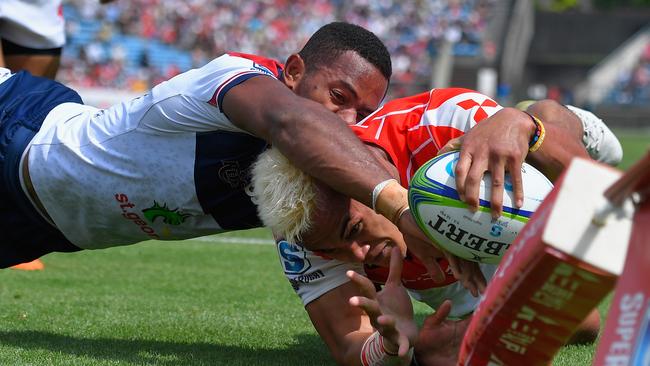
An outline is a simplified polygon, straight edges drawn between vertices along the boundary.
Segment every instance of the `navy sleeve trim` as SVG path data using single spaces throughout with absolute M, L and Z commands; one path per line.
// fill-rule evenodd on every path
M 232 87 L 236 86 L 253 77 L 258 76 L 271 76 L 267 74 L 254 71 L 245 71 L 247 72 L 240 73 L 232 77 L 221 85 L 215 92 L 209 102 L 212 106 L 218 107 L 220 112 L 224 113 L 222 105 L 223 99 L 226 94 Z

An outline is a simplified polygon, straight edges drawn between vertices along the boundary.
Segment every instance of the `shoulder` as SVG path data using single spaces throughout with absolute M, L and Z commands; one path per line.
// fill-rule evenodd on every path
M 256 55 L 251 54 L 232 52 L 230 52 L 225 55 L 234 60 L 244 60 L 248 62 L 252 63 L 252 67 L 257 69 L 262 72 L 269 74 L 277 78 L 279 78 L 284 68 L 284 65 L 275 60 Z
M 291 284 L 294 290 L 301 299 L 304 305 L 306 305 L 349 281 L 345 273 L 349 270 L 353 270 L 362 273 L 362 269 L 361 265 L 351 263 L 347 263 L 317 255 L 313 252 L 308 250 L 297 244 L 288 242 L 284 240 L 277 240 L 276 245 L 281 264 L 287 279 Z

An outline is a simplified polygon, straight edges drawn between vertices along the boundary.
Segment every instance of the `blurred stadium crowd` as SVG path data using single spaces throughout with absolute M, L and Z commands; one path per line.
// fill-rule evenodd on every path
M 361 25 L 376 33 L 387 45 L 393 59 L 394 76 L 393 83 L 398 85 L 421 84 L 427 87 L 431 77 L 432 60 L 442 40 L 452 42 L 455 56 L 475 57 L 480 55 L 482 38 L 490 12 L 497 0 L 422 0 L 405 2 L 397 0 L 191 0 L 187 1 L 155 0 L 119 1 L 104 5 L 84 0 L 68 0 L 64 5 L 68 42 L 65 47 L 58 79 L 75 86 L 119 88 L 123 90 L 142 91 L 178 73 L 203 64 L 227 51 L 233 51 L 258 54 L 283 62 L 290 53 L 296 52 L 313 32 L 326 23 L 337 20 L 343 20 Z M 401 96 L 404 92 L 393 91 L 393 96 Z
M 393 58 L 394 76 L 392 80 L 391 97 L 398 97 L 426 89 L 430 86 L 433 61 L 443 41 L 453 43 L 453 52 L 456 57 L 481 57 L 483 37 L 497 0 L 419 0 L 407 2 L 396 0 L 261 0 L 190 0 L 181 2 L 173 0 L 150 0 L 116 1 L 102 6 L 97 1 L 67 0 L 64 4 L 67 39 L 58 79 L 77 87 L 102 87 L 138 92 L 147 90 L 156 84 L 190 68 L 197 67 L 228 51 L 251 53 L 273 58 L 282 63 L 290 53 L 298 51 L 308 37 L 321 26 L 332 21 L 343 20 L 361 25 L 376 33 L 386 44 Z M 621 70 L 619 79 L 603 102 L 607 104 L 650 104 L 650 43 L 632 70 Z M 573 103 L 573 92 L 548 84 L 543 96 L 567 103 Z
M 617 104 L 627 104 L 650 105 L 650 43 L 648 43 L 632 70 L 622 70 L 620 74 L 617 82 L 609 96 L 605 102 Z

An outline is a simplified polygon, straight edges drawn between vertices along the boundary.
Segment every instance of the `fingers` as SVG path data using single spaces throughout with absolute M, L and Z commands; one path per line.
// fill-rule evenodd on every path
M 510 173 L 513 190 L 515 207 L 520 208 L 523 206 L 524 198 L 523 186 L 522 169 L 521 171 L 522 162 L 517 160 L 512 160 L 508 170 Z
M 392 316 L 388 315 L 382 315 L 377 318 L 377 322 L 381 327 L 380 332 L 385 339 L 389 341 L 398 345 L 398 356 L 401 357 L 405 356 L 409 350 L 411 344 L 407 336 L 401 332 L 397 328 L 397 323 L 396 319 Z
M 446 274 L 440 265 L 437 259 L 432 257 L 427 258 L 427 260 L 423 260 L 422 258 L 418 257 L 424 265 L 432 279 L 436 283 L 443 283 L 446 279 Z
M 487 170 L 487 160 L 480 161 L 475 160 L 470 168 L 465 181 L 465 201 L 468 205 L 471 212 L 477 212 L 479 205 L 479 201 L 480 189 L 483 176 Z
M 476 266 L 474 278 L 478 288 L 480 294 L 486 293 L 485 292 L 487 285 L 487 281 L 482 271 L 481 270 L 479 265 L 477 264 Z
M 454 276 L 462 285 L 466 289 L 475 297 L 478 297 L 479 293 L 478 287 L 472 278 L 471 273 L 467 269 L 463 268 L 464 261 L 458 258 L 452 259 L 448 258 L 450 265 L 451 269 Z M 452 261 L 457 261 L 453 266 L 451 265 Z
M 439 150 L 438 155 L 443 154 L 449 152 L 453 150 L 457 150 L 461 149 L 463 136 L 461 136 L 450 140 Z
M 377 301 L 361 296 L 354 296 L 349 299 L 349 304 L 352 306 L 358 307 L 364 310 L 370 318 L 372 322 L 377 321 L 382 314 L 380 307 Z
M 401 283 L 402 270 L 403 266 L 403 261 L 402 254 L 399 247 L 396 246 L 392 248 L 391 253 L 390 261 L 388 279 L 387 277 L 386 285 L 400 285 Z
M 460 279 L 462 275 L 462 271 L 460 267 L 460 259 L 452 254 L 447 252 L 445 252 L 445 258 L 447 259 L 449 267 L 452 271 L 452 273 L 456 279 Z
M 468 205 L 468 209 L 472 212 L 477 212 L 479 205 L 479 197 L 481 181 L 485 172 L 488 171 L 488 159 L 480 157 L 475 154 L 469 152 L 465 153 L 461 153 L 455 168 L 455 174 L 456 188 L 459 194 L 460 199 Z
M 364 261 L 366 256 L 370 249 L 370 245 L 365 245 L 361 246 L 355 246 L 351 247 L 353 255 L 358 261 L 362 262 Z
M 467 274 L 463 284 L 465 288 L 469 290 L 474 297 L 478 297 L 482 293 L 484 292 L 487 285 L 486 280 L 482 272 L 478 263 L 470 261 L 463 261 L 463 271 Z
M 376 298 L 376 293 L 374 285 L 371 280 L 364 276 L 359 274 L 354 271 L 350 270 L 346 272 L 346 276 L 355 284 L 357 288 L 364 297 L 372 299 Z
M 452 305 L 452 301 L 448 299 L 447 299 L 440 305 L 435 314 L 438 318 L 445 319 L 448 317 L 451 311 Z
M 478 263 L 461 259 L 449 253 L 444 253 L 454 276 L 474 297 L 477 297 L 484 292 L 487 285 L 487 283 Z
M 436 249 L 430 241 L 425 242 L 404 233 L 404 237 L 408 244 L 408 247 L 413 254 L 420 260 L 427 270 L 428 273 L 435 283 L 440 283 L 444 282 L 446 278 L 446 274 L 441 267 L 437 260 L 437 259 L 442 253 Z
M 449 300 L 445 300 L 434 313 L 426 317 L 423 323 L 423 328 L 434 328 L 441 324 L 449 316 L 451 309 L 453 303 Z
M 432 278 L 435 282 L 440 283 L 444 281 L 446 276 L 436 259 L 442 255 L 442 251 L 436 248 L 435 243 L 428 239 L 422 230 L 420 230 L 412 216 L 413 215 L 403 215 L 399 222 L 399 228 L 402 233 L 409 250 L 417 257 L 419 258 L 427 269 Z
M 401 334 L 400 334 L 398 338 L 398 347 L 399 345 L 398 352 L 398 357 L 402 357 L 406 356 L 410 348 L 410 343 L 408 339 L 405 335 Z
M 496 219 L 500 217 L 502 210 L 503 196 L 505 180 L 505 167 L 503 163 L 500 159 L 492 159 L 490 165 L 491 187 L 491 193 L 490 204 L 492 216 L 493 219 Z
M 472 165 L 472 158 L 471 154 L 465 154 L 461 151 L 459 158 L 454 169 L 456 188 L 459 194 L 459 198 L 466 203 L 466 182 L 467 176 Z

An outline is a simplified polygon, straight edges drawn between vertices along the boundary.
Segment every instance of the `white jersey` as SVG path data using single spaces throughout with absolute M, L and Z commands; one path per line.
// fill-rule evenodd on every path
M 321 256 L 298 245 L 282 240 L 275 243 L 285 275 L 296 293 L 306 305 L 349 281 L 345 273 L 349 270 L 353 270 L 370 278 L 376 283 L 384 283 L 375 277 L 371 268 L 360 263 L 352 263 L 340 261 Z M 456 318 L 465 316 L 473 312 L 478 305 L 480 299 L 471 295 L 458 281 L 448 281 L 438 286 L 433 284 L 428 274 L 420 273 L 420 279 L 416 276 L 409 278 L 403 275 L 402 282 L 411 296 L 415 299 L 425 303 L 436 310 L 446 299 L 452 300 L 453 305 L 449 317 Z M 492 278 L 497 265 L 480 264 L 481 270 L 488 281 Z M 406 260 L 404 267 L 406 271 L 414 265 Z M 423 282 L 428 285 L 421 286 Z
M 268 144 L 233 125 L 221 110 L 222 99 L 230 88 L 254 76 L 279 77 L 282 66 L 274 61 L 249 55 L 229 54 L 218 58 L 201 68 L 188 71 L 154 87 L 148 94 L 105 110 L 74 103 L 65 103 L 53 108 L 29 147 L 29 172 L 36 193 L 57 228 L 74 244 L 85 249 L 91 249 L 130 244 L 149 239 L 179 240 L 231 230 L 261 226 L 255 207 L 247 193 L 250 165 Z
M 5 39 L 17 44 L 28 48 L 43 49 L 58 48 L 63 46 L 65 42 L 65 28 L 61 0 L 2 0 L 0 3 L 0 38 Z

